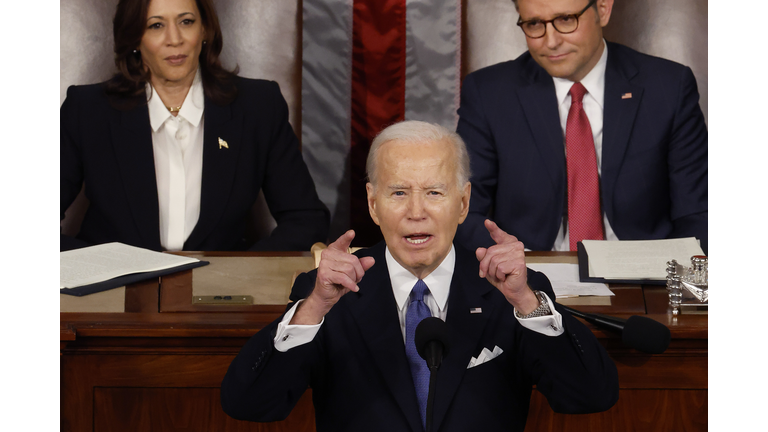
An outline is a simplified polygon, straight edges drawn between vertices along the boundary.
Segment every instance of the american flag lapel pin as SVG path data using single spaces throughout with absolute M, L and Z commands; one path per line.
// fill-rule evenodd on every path
M 622 94 L 621 99 L 630 99 L 632 98 L 632 94 L 631 92 L 627 92 L 627 93 Z
M 219 145 L 219 149 L 224 148 L 229 148 L 227 142 L 221 138 L 219 136 L 218 141 Z
M 477 314 L 482 313 L 482 308 L 478 307 L 473 307 L 475 308 L 470 308 L 470 313 L 473 314 Z

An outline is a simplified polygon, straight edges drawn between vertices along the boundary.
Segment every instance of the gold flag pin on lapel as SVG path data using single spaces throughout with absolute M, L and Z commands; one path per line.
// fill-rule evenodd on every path
M 632 93 L 631 93 L 627 92 L 629 93 L 624 93 L 621 97 L 621 99 L 631 99 L 632 97 Z
M 221 138 L 219 136 L 218 141 L 219 145 L 219 149 L 224 148 L 229 148 L 227 142 Z

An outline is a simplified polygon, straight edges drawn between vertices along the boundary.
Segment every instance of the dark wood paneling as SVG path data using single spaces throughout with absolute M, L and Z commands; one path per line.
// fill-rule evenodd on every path
M 220 392 L 218 388 L 163 388 L 108 387 L 94 389 L 94 431 L 126 432 L 145 431 L 182 431 L 193 432 L 224 431 L 250 432 L 265 431 L 298 431 L 315 432 L 311 396 L 308 392 L 301 400 L 289 417 L 284 421 L 264 424 L 235 420 L 224 413 L 220 405 Z
M 576 432 L 611 431 L 638 432 L 669 432 L 707 431 L 708 390 L 650 390 L 621 390 L 618 402 L 608 411 L 602 413 L 573 415 L 554 413 L 550 407 L 545 397 L 535 390 L 532 395 L 526 432 L 559 432 L 563 431 Z
M 144 312 L 146 313 L 159 311 L 159 278 L 149 280 L 127 285 L 125 289 L 125 304 L 124 308 L 125 312 Z
M 193 289 L 192 280 L 193 272 L 191 270 L 164 276 L 162 279 L 162 287 L 160 291 L 160 312 L 191 311 L 193 307 L 192 303 Z
M 707 373 L 708 369 L 708 359 L 706 349 L 681 347 L 674 341 L 664 354 L 650 355 L 628 350 L 618 351 L 608 350 L 617 367 L 619 374 L 620 387 L 630 389 L 649 389 L 653 388 L 676 389 L 708 389 Z
M 61 360 L 62 430 L 91 430 L 89 425 L 102 423 L 121 416 L 156 419 L 152 429 L 143 429 L 143 423 L 127 423 L 138 428 L 126 430 L 185 430 L 169 428 L 175 414 L 164 414 L 156 410 L 172 410 L 176 403 L 200 407 L 196 414 L 205 413 L 203 424 L 212 426 L 209 430 L 240 430 L 246 426 L 221 420 L 218 395 L 218 388 L 229 364 L 247 338 L 219 337 L 82 337 L 68 342 Z M 706 344 L 695 340 L 675 341 L 664 355 L 645 355 L 623 347 L 613 339 L 601 339 L 616 363 L 620 376 L 621 398 L 616 407 L 606 413 L 572 416 L 555 415 L 540 394 L 534 392 L 530 417 L 536 421 L 534 430 L 674 430 L 670 429 L 654 429 L 644 426 L 669 405 L 674 407 L 675 411 L 698 420 L 680 419 L 689 427 L 706 421 L 706 405 L 707 367 Z M 283 430 L 314 431 L 311 401 L 306 395 L 306 401 L 291 413 L 299 419 L 287 426 L 283 423 L 266 423 L 248 430 L 278 431 Z M 674 415 L 661 413 L 665 416 L 658 425 L 676 424 Z M 131 388 L 122 392 L 98 394 L 104 388 Z M 120 398 L 128 398 L 135 402 L 114 403 Z M 122 427 L 123 421 L 112 420 L 115 427 Z M 639 429 L 623 429 L 626 422 Z M 687 411 L 683 412 L 685 402 L 692 404 Z M 125 410 L 120 414 L 114 414 L 111 410 Z M 189 314 L 210 317 L 212 314 Z M 681 428 L 676 430 L 702 430 Z
M 219 387 L 229 365 L 244 341 L 238 347 L 216 347 L 216 342 L 199 347 L 169 347 L 160 354 L 146 354 L 153 351 L 161 351 L 158 347 L 140 348 L 139 342 L 131 349 L 112 347 L 85 347 L 85 354 L 78 348 L 69 347 L 65 355 L 61 357 L 61 431 L 142 431 L 146 430 L 173 431 L 223 431 L 314 431 L 314 413 L 309 390 L 286 421 L 260 424 L 236 421 L 225 414 L 220 405 Z M 188 353 L 196 350 L 200 352 L 193 354 Z
M 71 338 L 73 332 L 76 339 L 112 337 L 124 338 L 147 337 L 152 338 L 249 337 L 279 317 L 286 308 L 282 306 L 259 306 L 257 312 L 247 313 L 228 313 L 224 312 L 212 313 L 60 313 L 60 325 L 63 337 Z
M 314 432 L 314 413 L 309 390 L 285 422 L 257 423 L 238 422 L 226 416 L 220 408 L 219 386 L 231 361 L 249 337 L 281 315 L 285 306 L 249 305 L 247 313 L 222 312 L 220 308 L 204 311 L 191 308 L 191 273 L 163 278 L 166 284 L 152 288 L 138 286 L 126 290 L 126 308 L 137 312 L 115 313 L 60 313 L 61 381 L 61 431 L 122 430 L 148 430 L 283 431 Z M 613 287 L 617 295 L 611 306 L 584 306 L 577 309 L 626 318 L 634 314 L 643 315 L 667 325 L 671 329 L 672 340 L 666 352 L 660 355 L 647 355 L 625 347 L 618 335 L 588 325 L 616 363 L 620 382 L 620 399 L 616 406 L 607 412 L 587 415 L 555 415 L 541 395 L 534 390 L 527 431 L 699 431 L 707 429 L 708 315 L 683 315 L 676 317 L 668 313 L 665 287 Z M 174 313 L 162 313 L 164 300 Z

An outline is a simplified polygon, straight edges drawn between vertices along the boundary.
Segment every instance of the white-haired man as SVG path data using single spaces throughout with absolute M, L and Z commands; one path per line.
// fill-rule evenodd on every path
M 523 431 L 532 387 L 535 383 L 556 411 L 570 413 L 593 412 L 609 409 L 618 398 L 617 369 L 591 331 L 558 307 L 546 276 L 526 269 L 523 245 L 488 220 L 486 226 L 497 245 L 472 252 L 452 244 L 456 229 L 466 217 L 470 201 L 469 160 L 461 137 L 440 126 L 410 121 L 387 127 L 373 142 L 369 156 L 367 193 L 370 215 L 382 231 L 385 242 L 352 255 L 346 251 L 355 234 L 349 230 L 323 252 L 318 269 L 296 279 L 288 313 L 252 337 L 232 363 L 222 384 L 222 406 L 231 417 L 256 421 L 272 421 L 286 418 L 307 387 L 312 387 L 318 431 L 423 431 L 428 423 L 426 407 L 429 373 L 425 362 L 415 353 L 414 328 L 422 318 L 432 316 L 444 320 L 453 331 L 453 343 L 438 370 L 431 425 L 434 431 Z

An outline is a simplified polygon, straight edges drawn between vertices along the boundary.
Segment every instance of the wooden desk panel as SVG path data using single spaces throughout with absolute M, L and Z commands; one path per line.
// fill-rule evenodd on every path
M 100 426 L 112 424 L 107 430 L 144 430 L 150 418 L 157 430 L 177 430 L 168 425 L 178 424 L 176 407 L 195 407 L 195 418 L 205 413 L 204 419 L 188 430 L 205 430 L 314 431 L 314 416 L 308 392 L 302 403 L 285 422 L 254 424 L 236 422 L 223 414 L 219 404 L 219 385 L 231 361 L 250 335 L 280 315 L 280 310 L 260 313 L 86 314 L 62 314 L 61 338 L 63 346 L 61 364 L 62 430 L 102 430 Z M 616 336 L 595 332 L 618 366 L 621 391 L 619 403 L 608 412 L 588 415 L 568 416 L 554 413 L 539 394 L 534 392 L 527 431 L 594 430 L 653 430 L 652 425 L 677 425 L 675 429 L 654 429 L 659 430 L 706 430 L 706 424 L 698 424 L 707 414 L 707 339 L 679 338 L 673 326 L 674 337 L 669 349 L 662 355 L 647 355 L 624 347 Z M 683 336 L 692 333 L 685 317 L 677 322 Z M 698 423 L 684 420 L 691 415 Z
M 241 423 L 226 416 L 220 408 L 219 385 L 232 359 L 250 336 L 281 315 L 285 305 L 261 305 L 248 307 L 247 312 L 225 312 L 233 309 L 212 307 L 208 311 L 162 312 L 152 306 L 162 302 L 162 289 L 152 290 L 145 287 L 134 290 L 133 313 L 62 313 L 60 319 L 61 363 L 61 431 L 121 430 L 314 431 L 314 414 L 309 390 L 287 420 L 273 423 Z M 661 430 L 692 431 L 707 430 L 707 359 L 708 317 L 704 315 L 686 315 L 675 317 L 667 314 L 666 291 L 663 287 L 613 287 L 616 294 L 611 306 L 581 306 L 576 309 L 625 317 L 635 314 L 644 314 L 669 326 L 672 333 L 672 343 L 663 355 L 647 355 L 624 347 L 617 336 L 589 326 L 614 360 L 619 371 L 620 399 L 616 406 L 607 412 L 587 415 L 563 415 L 554 413 L 541 395 L 534 390 L 526 431 L 654 431 Z
M 151 430 L 174 431 L 275 431 L 314 430 L 314 416 L 310 394 L 305 395 L 291 415 L 283 422 L 265 424 L 237 421 L 226 415 L 221 408 L 219 387 L 228 366 L 246 339 L 222 339 L 222 345 L 204 340 L 201 346 L 192 346 L 195 341 L 158 338 L 153 341 L 149 340 L 106 341 L 102 344 L 74 348 L 68 347 L 62 357 L 61 384 L 61 431 L 140 431 Z
M 160 289 L 160 312 L 217 312 L 225 310 L 229 312 L 250 312 L 262 310 L 262 306 L 280 306 L 285 309 L 293 280 L 298 273 L 313 270 L 314 260 L 310 252 L 179 252 L 178 254 L 209 261 L 209 265 L 192 270 L 173 274 L 162 278 Z M 230 306 L 193 304 L 192 300 L 194 295 L 251 295 L 254 299 L 254 305 L 238 305 Z
M 260 432 L 271 431 L 314 431 L 314 412 L 312 408 L 311 393 L 305 394 L 300 400 L 295 409 L 285 421 L 273 423 L 256 423 L 236 420 L 226 415 L 220 408 L 220 393 L 218 388 L 136 388 L 113 387 L 109 388 L 97 388 L 94 397 L 94 404 L 97 408 L 94 413 L 94 431 L 126 432 L 147 431 L 153 430 L 168 431 L 182 430 L 191 432 L 226 431 Z
M 79 297 L 66 294 L 60 294 L 60 312 L 106 312 L 117 313 L 124 312 L 125 308 L 125 300 L 126 294 L 125 287 L 120 287 L 114 289 Z
M 632 390 L 621 388 L 619 400 L 616 405 L 604 413 L 571 415 L 553 413 L 543 395 L 534 390 L 532 395 L 526 432 L 543 431 L 552 432 L 556 431 L 583 432 L 608 431 L 656 432 L 663 431 L 685 432 L 692 431 L 707 431 L 707 390 L 676 390 L 654 389 Z

